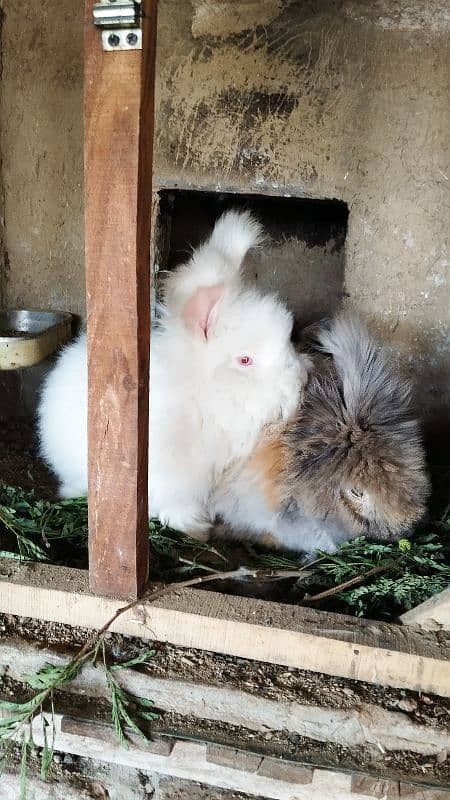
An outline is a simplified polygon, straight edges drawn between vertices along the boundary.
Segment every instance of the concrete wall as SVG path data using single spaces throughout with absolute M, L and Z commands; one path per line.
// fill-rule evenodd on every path
M 1 126 L 0 129 L 0 308 L 4 307 L 6 300 L 5 296 L 7 264 L 5 256 L 4 229 L 5 218 L 4 199 L 3 177 L 2 172 L 2 160 L 1 137 Z M 2 51 L 1 46 L 2 38 L 3 16 L 1 4 L 0 5 L 0 98 L 1 96 L 2 64 Z M 0 127 L 2 123 L 1 114 L 0 116 Z
M 160 0 L 158 78 L 158 127 L 156 141 L 156 186 L 341 199 L 349 205 L 344 289 L 346 302 L 367 316 L 419 379 L 418 397 L 432 420 L 445 418 L 443 394 L 448 388 L 448 198 L 450 151 L 449 136 L 450 16 L 446 0 L 190 0 Z M 83 310 L 82 227 L 82 7 L 67 0 L 4 0 L 2 99 L 1 103 L 3 168 L 5 200 L 8 302 Z
M 5 251 L 2 280 L 8 306 L 64 308 L 79 313 L 84 309 L 83 251 L 83 206 L 82 29 L 83 3 L 55 0 L 0 0 L 3 9 L 2 56 L 3 67 L 0 100 L 2 175 L 4 187 Z

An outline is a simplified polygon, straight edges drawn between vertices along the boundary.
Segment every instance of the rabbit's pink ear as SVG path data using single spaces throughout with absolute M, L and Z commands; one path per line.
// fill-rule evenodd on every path
M 188 329 L 195 333 L 199 332 L 206 340 L 211 331 L 217 316 L 218 306 L 223 294 L 226 285 L 222 283 L 216 285 L 198 288 L 186 303 L 182 311 L 182 318 Z

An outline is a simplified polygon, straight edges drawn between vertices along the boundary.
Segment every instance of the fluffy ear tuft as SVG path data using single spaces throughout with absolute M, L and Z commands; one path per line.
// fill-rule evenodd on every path
M 223 214 L 216 223 L 208 244 L 217 250 L 228 260 L 235 270 L 239 269 L 246 253 L 252 247 L 261 243 L 264 237 L 262 228 L 258 221 L 247 211 L 239 212 L 234 209 Z
M 218 306 L 225 290 L 225 284 L 221 283 L 211 286 L 199 287 L 190 298 L 183 307 L 181 315 L 184 323 L 189 330 L 196 334 L 200 334 L 205 340 L 207 340 L 217 317 Z
M 203 287 L 212 287 L 224 283 L 231 285 L 240 282 L 240 267 L 248 249 L 262 241 L 262 228 L 249 212 L 228 211 L 218 220 L 210 237 L 194 251 L 190 260 L 167 275 L 164 284 L 164 304 L 169 313 L 178 316 L 191 299 L 194 306 L 194 293 Z M 187 316 L 192 316 L 188 307 Z

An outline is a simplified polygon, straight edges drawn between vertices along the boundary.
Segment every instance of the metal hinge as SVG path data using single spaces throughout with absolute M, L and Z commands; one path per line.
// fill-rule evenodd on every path
M 93 20 L 95 25 L 101 28 L 102 46 L 104 51 L 131 50 L 142 49 L 141 12 L 141 5 L 140 0 L 101 0 L 93 6 Z

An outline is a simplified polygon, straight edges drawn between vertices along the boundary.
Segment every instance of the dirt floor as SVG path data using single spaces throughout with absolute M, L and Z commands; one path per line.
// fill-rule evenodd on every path
M 0 419 L 0 441 L 2 446 L 0 453 L 0 481 L 13 486 L 21 486 L 27 489 L 35 489 L 39 496 L 54 499 L 56 495 L 56 483 L 53 476 L 39 458 L 38 451 L 38 444 L 34 425 L 32 419 L 19 417 L 19 418 Z

